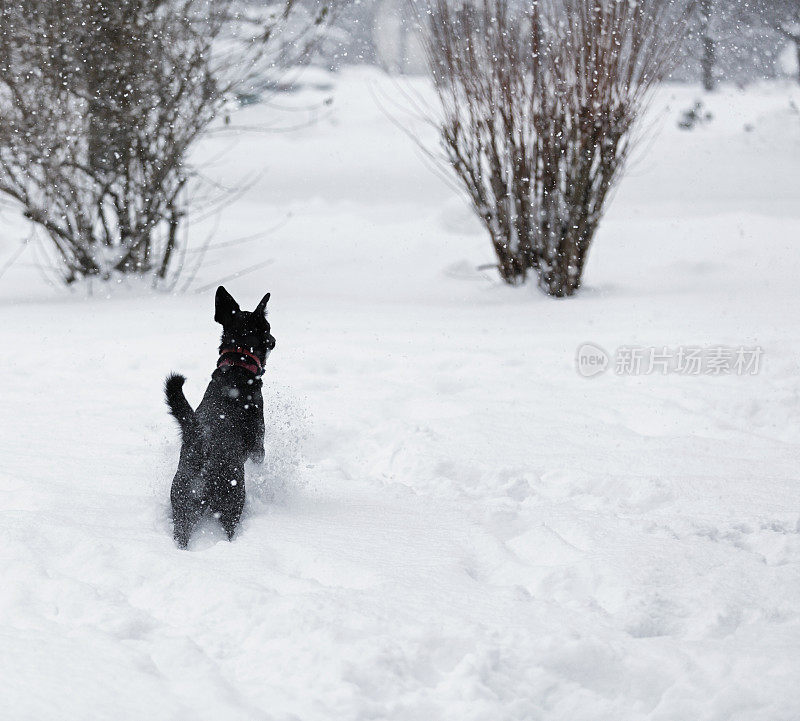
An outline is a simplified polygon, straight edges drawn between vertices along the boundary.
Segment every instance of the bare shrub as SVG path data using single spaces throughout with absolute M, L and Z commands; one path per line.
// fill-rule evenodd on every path
M 179 229 L 191 208 L 188 188 L 197 175 L 187 160 L 191 146 L 227 101 L 236 85 L 247 81 L 289 15 L 295 0 L 278 0 L 253 23 L 226 0 L 73 0 L 0 0 L 0 193 L 13 200 L 53 244 L 66 283 L 90 276 L 105 278 L 120 272 L 165 278 L 180 245 Z
M 673 3 L 657 0 L 529 0 L 521 5 L 507 0 L 475 0 L 474 4 L 436 0 L 424 14 L 426 54 L 442 111 L 436 119 L 445 155 L 489 233 L 502 279 L 509 284 L 522 284 L 532 270 L 537 276 L 539 286 L 551 296 L 571 296 L 580 286 L 587 255 L 608 199 L 631 145 L 632 129 L 651 89 L 667 69 L 684 32 L 686 8 L 676 12 Z

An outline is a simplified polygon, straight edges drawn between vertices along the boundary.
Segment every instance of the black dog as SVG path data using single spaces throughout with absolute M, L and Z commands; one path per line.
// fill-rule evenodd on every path
M 266 359 L 275 345 L 265 313 L 270 294 L 265 295 L 253 312 L 242 311 L 232 296 L 221 285 L 216 291 L 214 319 L 223 326 L 219 360 L 200 405 L 193 411 L 182 390 L 185 377 L 175 374 L 168 376 L 165 386 L 166 398 L 171 414 L 180 422 L 182 443 L 179 465 L 172 484 L 171 499 L 175 539 L 179 547 L 186 548 L 194 526 L 208 509 L 219 519 L 229 538 L 233 536 L 245 503 L 244 464 L 248 457 L 257 462 L 264 460 L 264 421 L 261 377 Z

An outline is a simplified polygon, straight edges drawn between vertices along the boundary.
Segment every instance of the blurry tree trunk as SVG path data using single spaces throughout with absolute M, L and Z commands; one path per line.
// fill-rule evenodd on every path
M 711 27 L 714 7 L 713 8 L 714 0 L 700 0 L 699 9 L 701 24 L 701 35 L 702 53 L 701 60 L 702 82 L 704 90 L 709 92 L 714 90 L 716 84 L 714 75 L 716 47 L 716 43 L 712 35 Z

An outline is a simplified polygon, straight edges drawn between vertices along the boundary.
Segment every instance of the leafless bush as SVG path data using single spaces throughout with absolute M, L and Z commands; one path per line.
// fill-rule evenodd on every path
M 579 288 L 589 248 L 631 143 L 632 129 L 650 90 L 667 69 L 685 28 L 685 10 L 675 12 L 674 4 L 657 0 L 528 0 L 521 5 L 508 0 L 480 0 L 462 4 L 447 0 L 434 0 L 426 15 L 425 47 L 442 112 L 437 121 L 445 154 L 491 237 L 503 281 L 520 285 L 533 270 L 540 286 L 550 296 L 570 296 Z
M 276 0 L 255 22 L 237 11 L 229 0 L 87 0 L 0 0 L 0 192 L 20 205 L 24 214 L 52 240 L 66 283 L 88 276 L 107 278 L 117 272 L 166 277 L 181 242 L 178 231 L 190 210 L 189 187 L 197 173 L 186 161 L 191 146 L 224 105 L 237 84 L 247 81 L 291 12 L 294 0 Z

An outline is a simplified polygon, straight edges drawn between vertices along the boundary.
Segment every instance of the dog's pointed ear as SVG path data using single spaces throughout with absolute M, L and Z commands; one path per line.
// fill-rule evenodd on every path
M 224 325 L 227 320 L 240 311 L 240 307 L 233 297 L 229 294 L 223 286 L 219 286 L 216 292 L 215 301 L 215 314 L 214 318 L 216 322 Z
M 270 293 L 267 293 L 261 300 L 256 307 L 254 311 L 254 314 L 260 317 L 266 317 L 266 307 L 271 295 Z

